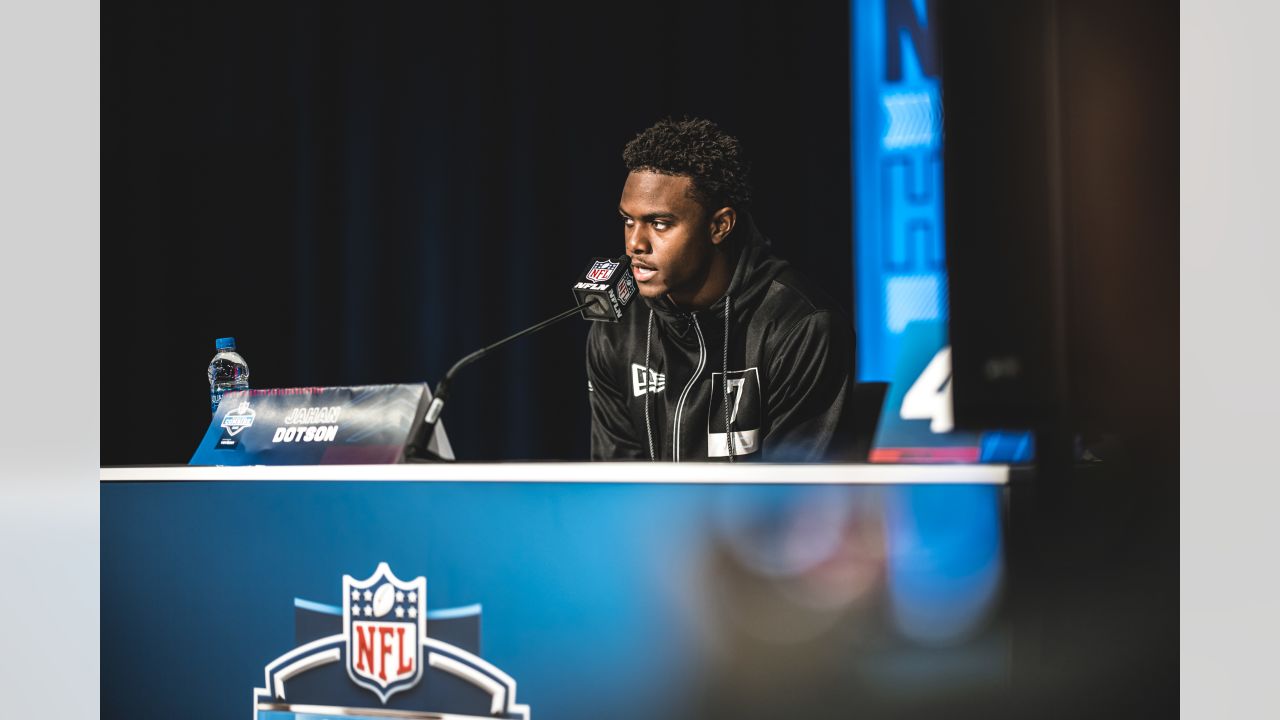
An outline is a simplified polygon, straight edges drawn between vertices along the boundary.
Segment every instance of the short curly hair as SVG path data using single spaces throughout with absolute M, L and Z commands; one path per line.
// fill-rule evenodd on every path
M 750 203 L 749 168 L 736 138 L 724 132 L 710 120 L 686 118 L 678 121 L 667 118 L 640 133 L 624 146 L 623 159 L 628 171 L 646 171 L 675 176 L 689 176 L 692 182 L 691 197 L 710 212 L 727 206 L 744 212 Z

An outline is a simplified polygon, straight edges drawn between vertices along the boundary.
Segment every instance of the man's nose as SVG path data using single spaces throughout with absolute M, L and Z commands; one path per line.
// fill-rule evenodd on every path
M 633 255 L 649 254 L 651 251 L 651 246 L 643 223 L 637 223 L 631 227 L 625 229 L 626 247 L 628 254 Z

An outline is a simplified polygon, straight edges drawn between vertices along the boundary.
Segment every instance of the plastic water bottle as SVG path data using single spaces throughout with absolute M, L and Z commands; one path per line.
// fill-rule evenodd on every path
M 217 338 L 215 345 L 216 353 L 208 367 L 208 378 L 210 386 L 211 410 L 215 414 L 224 392 L 249 389 L 249 369 L 243 357 L 236 352 L 235 339 L 231 337 Z

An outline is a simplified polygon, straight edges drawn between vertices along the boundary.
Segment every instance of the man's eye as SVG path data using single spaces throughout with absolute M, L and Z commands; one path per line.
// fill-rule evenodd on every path
M 624 226 L 629 227 L 634 225 L 634 220 L 627 217 L 622 218 Z
M 655 230 L 662 231 L 666 230 L 669 226 L 668 222 L 660 221 L 656 221 L 652 224 Z

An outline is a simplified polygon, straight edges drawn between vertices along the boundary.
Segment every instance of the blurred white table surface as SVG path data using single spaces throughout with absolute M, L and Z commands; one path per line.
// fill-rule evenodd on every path
M 101 467 L 101 482 L 280 481 L 527 482 L 556 483 L 678 483 L 701 484 L 857 484 L 861 485 L 952 484 L 1007 485 L 1011 467 L 994 464 L 935 464 L 931 465 L 829 464 L 693 463 L 610 462 L 515 462 L 507 463 L 435 463 L 379 465 L 192 466 Z

